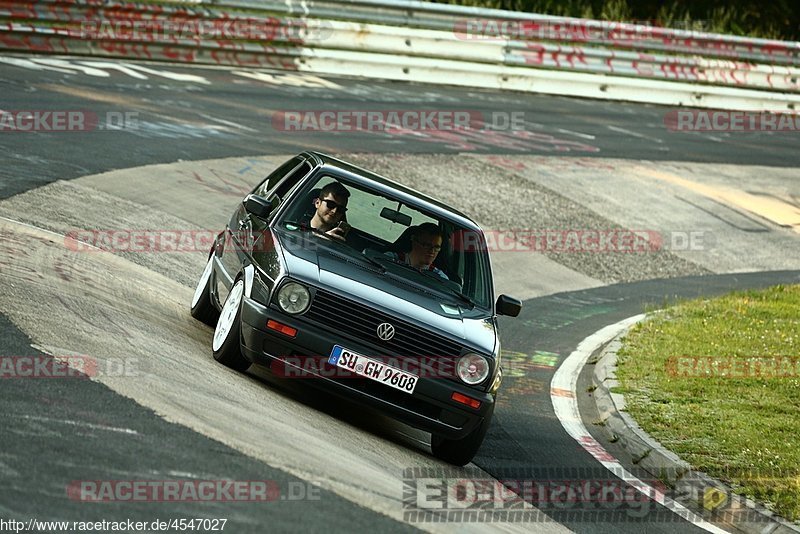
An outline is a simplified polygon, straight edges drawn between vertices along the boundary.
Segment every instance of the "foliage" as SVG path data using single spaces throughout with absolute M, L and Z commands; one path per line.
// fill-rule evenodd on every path
M 671 4 L 653 0 L 433 0 L 447 3 L 532 13 L 613 21 L 623 21 L 652 24 L 656 26 L 764 38 L 791 40 L 800 40 L 800 2 L 788 0 L 774 0 L 770 2 L 759 0 L 673 0 Z

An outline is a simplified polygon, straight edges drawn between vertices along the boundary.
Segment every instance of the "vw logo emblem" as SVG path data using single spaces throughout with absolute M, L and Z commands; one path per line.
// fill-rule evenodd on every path
M 392 324 L 386 323 L 381 323 L 377 328 L 377 335 L 381 340 L 388 341 L 392 339 L 395 333 L 395 330 Z

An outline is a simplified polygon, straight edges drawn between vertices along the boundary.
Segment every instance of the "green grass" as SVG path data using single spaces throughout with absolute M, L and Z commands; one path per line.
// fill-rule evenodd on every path
M 724 297 L 685 302 L 653 316 L 633 329 L 625 339 L 620 353 L 618 375 L 629 412 L 645 430 L 696 468 L 731 484 L 737 492 L 765 503 L 782 516 L 795 521 L 800 519 L 800 361 L 800 286 L 778 286 L 767 290 L 735 293 Z M 773 371 L 754 364 L 776 360 L 793 367 L 780 367 Z M 761 371 L 761 376 L 747 370 Z M 710 362 L 723 365 L 714 368 Z
M 728 34 L 761 38 L 792 40 L 800 39 L 800 4 L 787 0 L 776 0 L 766 3 L 759 0 L 738 0 L 721 4 L 712 0 L 695 0 L 688 2 L 677 0 L 662 3 L 649 0 L 433 0 L 437 2 L 523 12 L 602 20 L 646 23 L 667 28 Z

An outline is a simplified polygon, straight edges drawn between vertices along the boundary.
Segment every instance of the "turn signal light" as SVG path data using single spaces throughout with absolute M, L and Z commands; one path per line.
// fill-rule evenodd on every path
M 452 400 L 462 404 L 464 404 L 474 409 L 478 409 L 482 403 L 479 400 L 473 399 L 462 394 L 457 392 L 454 392 L 451 397 Z
M 297 329 L 291 327 L 270 319 L 267 323 L 267 328 L 274 330 L 292 338 L 296 336 L 297 332 Z

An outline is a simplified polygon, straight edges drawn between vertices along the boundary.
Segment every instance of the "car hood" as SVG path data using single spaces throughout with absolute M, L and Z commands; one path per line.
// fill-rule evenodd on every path
M 298 240 L 296 232 L 276 230 L 275 234 L 283 256 L 287 273 L 291 277 L 331 291 L 376 308 L 386 313 L 438 332 L 469 347 L 490 355 L 494 352 L 496 336 L 493 320 L 489 311 L 472 310 L 463 307 L 458 298 L 450 298 L 433 290 L 421 291 L 397 278 L 380 273 L 379 269 L 338 243 L 333 243 L 324 238 L 306 234 L 302 240 Z

